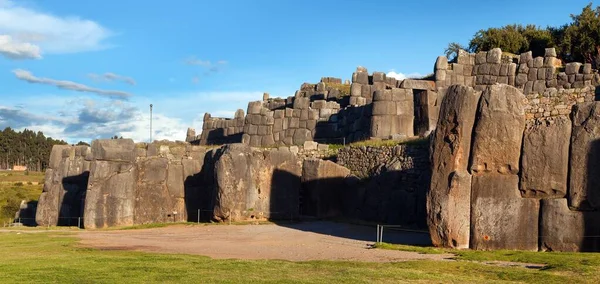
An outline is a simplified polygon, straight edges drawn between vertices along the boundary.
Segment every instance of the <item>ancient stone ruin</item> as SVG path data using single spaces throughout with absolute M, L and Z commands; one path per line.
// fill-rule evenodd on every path
M 434 245 L 455 248 L 572 251 L 600 251 L 600 137 L 599 73 L 588 64 L 569 63 L 562 69 L 553 49 L 547 49 L 544 57 L 532 58 L 530 51 L 515 57 L 495 49 L 475 54 L 461 53 L 451 63 L 444 57 L 438 57 L 432 75 L 425 79 L 395 80 L 380 72 L 369 73 L 361 66 L 352 74 L 352 83 L 325 76 L 318 84 L 305 83 L 291 98 L 272 98 L 266 93 L 262 101 L 250 102 L 246 112 L 238 110 L 233 119 L 217 118 L 205 113 L 202 132 L 198 135 L 189 128 L 185 142 L 136 143 L 126 139 L 92 141 L 92 146 L 57 146 L 53 148 L 42 195 L 37 206 L 36 220 L 38 225 L 72 225 L 75 218 L 87 229 L 161 222 L 199 221 L 294 220 L 302 217 L 355 219 L 429 230 Z M 410 140 L 391 146 L 364 146 L 353 144 L 338 149 L 329 145 L 368 140 Z

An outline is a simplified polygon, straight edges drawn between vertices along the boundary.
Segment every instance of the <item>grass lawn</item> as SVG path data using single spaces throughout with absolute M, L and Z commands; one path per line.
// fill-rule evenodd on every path
M 142 252 L 98 250 L 78 247 L 75 234 L 69 232 L 51 231 L 38 233 L 30 232 L 6 232 L 0 232 L 0 278 L 2 283 L 31 282 L 90 283 L 123 283 L 174 282 L 211 283 L 215 282 L 230 283 L 266 282 L 271 283 L 396 283 L 410 281 L 431 283 L 450 282 L 488 283 L 509 281 L 516 282 L 574 283 L 581 282 L 598 283 L 600 279 L 598 268 L 600 256 L 595 254 L 507 253 L 469 252 L 458 257 L 459 261 L 414 261 L 394 263 L 375 263 L 320 261 L 299 262 L 264 260 L 216 260 L 200 256 L 147 253 Z M 502 267 L 484 264 L 477 261 L 486 259 L 510 259 L 524 262 L 549 263 L 550 267 L 542 270 L 513 267 Z M 403 247 L 400 249 L 411 249 L 416 247 Z

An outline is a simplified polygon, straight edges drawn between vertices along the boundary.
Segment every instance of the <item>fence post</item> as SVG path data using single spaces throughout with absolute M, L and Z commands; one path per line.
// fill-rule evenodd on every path
M 380 225 L 378 224 L 377 223 L 377 227 L 376 231 L 377 229 L 376 243 L 379 243 L 379 239 L 380 227 L 379 229 Z
M 197 221 L 198 225 L 200 222 L 200 220 L 201 216 L 200 218 L 201 211 L 202 210 L 198 209 Z
M 345 137 L 343 137 L 343 146 L 345 147 L 346 144 Z
M 78 217 L 78 228 L 81 229 L 81 224 L 80 226 L 81 221 L 80 223 L 81 220 L 81 217 Z

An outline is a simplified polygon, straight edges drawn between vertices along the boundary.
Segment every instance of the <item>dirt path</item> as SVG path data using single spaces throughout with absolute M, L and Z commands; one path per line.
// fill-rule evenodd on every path
M 294 261 L 321 260 L 344 260 L 378 262 L 402 261 L 423 259 L 440 260 L 451 257 L 453 255 L 427 255 L 410 252 L 374 249 L 369 249 L 368 245 L 373 244 L 376 232 L 374 228 L 329 222 L 310 222 L 290 225 L 238 225 L 174 226 L 152 229 L 109 231 L 84 231 L 78 234 L 81 239 L 80 244 L 87 247 L 112 250 L 134 250 L 165 253 L 178 253 L 202 255 L 220 259 L 278 259 Z M 427 243 L 427 235 L 412 233 L 388 232 L 387 238 L 414 244 Z

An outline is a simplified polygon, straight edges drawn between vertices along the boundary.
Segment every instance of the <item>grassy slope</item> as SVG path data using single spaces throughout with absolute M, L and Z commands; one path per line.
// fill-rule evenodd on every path
M 213 260 L 202 256 L 161 254 L 125 251 L 104 251 L 77 247 L 75 238 L 67 233 L 56 232 L 32 233 L 0 232 L 0 277 L 3 283 L 24 282 L 50 282 L 73 283 L 102 282 L 115 283 L 180 282 L 209 283 L 215 282 L 230 283 L 266 282 L 273 283 L 396 283 L 407 280 L 425 282 L 487 282 L 509 281 L 526 282 L 592 282 L 597 280 L 598 275 L 592 276 L 564 269 L 535 270 L 517 267 L 497 267 L 470 261 L 415 261 L 395 263 L 373 263 L 320 261 L 300 262 L 278 261 Z
M 4 171 L 0 171 L 0 224 L 3 222 L 13 218 L 20 204 L 21 200 L 34 201 L 38 199 L 42 191 L 44 178 L 44 173 L 36 172 L 30 172 L 26 174 L 24 172 Z

